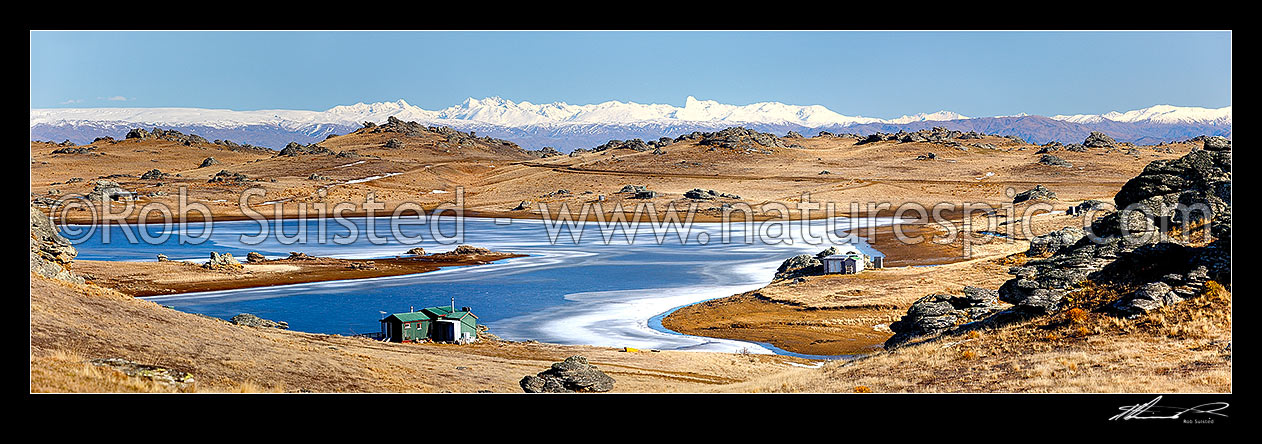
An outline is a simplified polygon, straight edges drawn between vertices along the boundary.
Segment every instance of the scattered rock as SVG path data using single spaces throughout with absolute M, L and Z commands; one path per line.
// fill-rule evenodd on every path
M 394 149 L 403 148 L 405 144 L 396 138 L 390 138 L 383 146 L 386 148 Z
M 425 250 L 421 247 L 414 247 L 416 248 L 409 249 L 406 253 L 406 254 L 411 255 L 422 256 L 426 254 Z
M 157 253 L 156 258 L 158 262 L 169 262 L 169 258 L 164 254 L 158 254 Z
M 205 168 L 214 165 L 221 163 L 213 157 L 206 157 L 201 163 L 198 168 Z
M 257 252 L 248 252 L 246 258 L 248 263 L 258 263 L 263 262 L 267 259 L 263 255 Z
M 532 202 L 530 201 L 523 200 L 515 207 L 510 210 L 511 211 L 520 211 L 528 209 L 532 204 Z
M 225 170 L 221 170 L 213 176 L 208 182 L 209 183 L 238 184 L 249 181 L 249 178 L 245 175 L 241 173 L 236 173 Z

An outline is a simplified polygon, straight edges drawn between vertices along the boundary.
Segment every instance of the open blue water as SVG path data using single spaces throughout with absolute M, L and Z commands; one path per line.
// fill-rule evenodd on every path
M 763 344 L 682 335 L 662 329 L 659 316 L 679 306 L 756 289 L 768 283 L 781 262 L 792 255 L 817 252 L 832 244 L 810 244 L 802 239 L 802 222 L 787 224 L 790 229 L 764 232 L 792 243 L 746 242 L 745 224 L 730 225 L 731 242 L 722 243 L 720 224 L 693 224 L 684 243 L 671 233 L 659 245 L 649 224 L 642 224 L 631 244 L 619 230 L 606 245 L 599 227 L 588 223 L 576 245 L 569 231 L 561 231 L 558 242 L 550 242 L 548 229 L 542 221 L 464 218 L 462 243 L 530 256 L 485 265 L 447 268 L 430 273 L 361 280 L 351 280 L 150 297 L 146 299 L 184 311 L 225 318 L 244 312 L 289 323 L 291 329 L 317 333 L 354 334 L 378 331 L 381 312 L 395 313 L 454 302 L 458 306 L 468 306 L 496 334 L 506 339 L 651 349 L 770 352 L 785 352 Z M 457 245 L 436 243 L 428 225 L 401 227 L 399 234 L 407 237 L 424 236 L 423 242 L 405 245 L 391 231 L 388 218 L 370 220 L 385 243 L 375 243 L 363 236 L 342 246 L 331 241 L 352 231 L 328 220 L 324 237 L 317 237 L 319 220 L 304 222 L 310 236 L 305 242 L 287 244 L 273 235 L 253 246 L 241 237 L 258 235 L 261 222 L 249 221 L 217 222 L 204 243 L 184 244 L 176 232 L 158 243 L 130 242 L 124 231 L 137 229 L 113 225 L 107 231 L 96 226 L 78 245 L 80 259 L 129 261 L 152 260 L 161 252 L 173 260 L 205 262 L 211 252 L 229 252 L 241 259 L 252 250 L 270 257 L 286 257 L 290 251 L 342 258 L 381 258 L 399 255 L 417 245 L 431 253 L 450 250 Z M 840 236 L 857 220 L 837 219 L 812 221 L 805 227 L 817 236 L 830 227 Z M 267 222 L 268 228 L 292 236 L 300 230 L 299 221 Z M 455 219 L 446 217 L 435 227 L 449 237 L 457 232 Z M 370 219 L 347 219 L 362 234 Z M 190 237 L 202 234 L 201 223 L 185 226 Z M 70 232 L 90 228 L 70 225 L 61 229 L 75 238 L 86 236 Z M 151 237 L 166 233 L 159 227 L 148 227 Z M 860 241 L 854 242 L 870 254 L 879 254 Z

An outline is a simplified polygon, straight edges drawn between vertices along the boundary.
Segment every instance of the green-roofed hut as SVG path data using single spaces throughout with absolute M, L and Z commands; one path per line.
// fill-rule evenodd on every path
M 458 310 L 451 306 L 437 306 L 423 309 L 419 311 L 392 314 L 381 320 L 382 335 L 387 340 L 393 342 L 416 342 L 428 339 L 437 342 L 471 342 L 477 339 L 477 317 L 466 306 Z

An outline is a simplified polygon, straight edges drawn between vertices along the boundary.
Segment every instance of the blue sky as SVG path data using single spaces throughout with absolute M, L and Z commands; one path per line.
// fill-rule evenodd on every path
M 402 99 L 429 110 L 451 106 L 468 97 L 498 96 L 519 102 L 588 104 L 612 100 L 682 105 L 687 95 L 738 105 L 768 100 L 801 105 L 820 104 L 842 114 L 887 118 L 946 109 L 974 117 L 1024 113 L 1046 115 L 1123 111 L 1158 104 L 1215 107 L 1231 105 L 1231 34 L 1227 32 L 31 32 L 31 107 L 178 107 L 323 110 L 336 105 Z

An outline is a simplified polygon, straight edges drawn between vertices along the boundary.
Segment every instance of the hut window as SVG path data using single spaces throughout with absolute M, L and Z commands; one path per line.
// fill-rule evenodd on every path
M 405 323 L 404 326 L 405 329 L 409 329 L 411 328 L 411 324 L 407 323 Z

